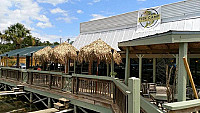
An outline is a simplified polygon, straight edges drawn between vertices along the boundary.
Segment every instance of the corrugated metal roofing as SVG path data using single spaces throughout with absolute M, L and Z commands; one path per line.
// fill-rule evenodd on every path
M 91 33 L 103 31 L 121 29 L 128 28 L 132 27 L 132 28 L 137 26 L 137 21 L 138 11 L 135 11 L 131 12 L 110 17 L 97 20 L 86 22 L 80 24 L 80 32 L 81 34 L 86 33 Z M 185 0 L 187 1 L 183 1 L 175 3 L 165 5 L 161 6 L 161 17 L 162 23 L 170 22 L 179 20 L 188 19 L 192 17 L 200 16 L 200 0 Z
M 18 53 L 20 57 L 21 56 L 31 56 L 31 53 L 33 53 L 47 46 L 30 46 L 32 47 L 28 47 L 14 50 L 10 51 L 0 55 L 1 56 L 6 56 L 7 53 L 8 55 L 9 56 L 17 56 Z M 53 47 L 55 46 L 50 46 Z
M 200 31 L 200 18 L 198 17 L 194 18 L 177 21 L 163 23 L 160 25 L 160 29 L 157 29 L 157 28 L 150 31 L 142 32 L 136 32 L 136 28 L 131 28 L 116 30 L 100 32 L 92 33 L 80 34 L 76 39 L 73 44 L 77 49 L 79 49 L 84 46 L 89 44 L 94 41 L 100 38 L 107 43 L 113 48 L 119 51 L 120 50 L 118 47 L 118 42 L 120 42 L 134 39 L 147 36 L 150 35 L 154 35 L 154 34 L 166 32 L 170 30 L 185 31 Z

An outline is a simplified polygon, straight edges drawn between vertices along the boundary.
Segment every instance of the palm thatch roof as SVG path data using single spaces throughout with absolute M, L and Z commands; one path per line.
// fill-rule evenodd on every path
M 85 46 L 81 48 L 79 52 L 78 59 L 81 62 L 85 61 L 87 62 L 93 60 L 106 61 L 104 62 L 111 63 L 112 57 L 111 49 L 113 49 L 113 48 L 106 43 L 100 39 L 99 39 L 95 41 L 90 44 Z M 114 50 L 113 57 L 115 63 L 120 64 L 122 62 L 121 59 L 121 55 L 115 50 Z
M 63 43 L 55 47 L 54 46 L 54 50 L 53 48 L 50 53 L 51 53 L 51 59 L 56 62 L 57 61 L 62 64 L 65 64 L 67 58 L 68 59 L 76 59 L 77 55 L 76 51 L 78 50 L 73 46 L 70 44 L 66 42 Z
M 38 59 L 43 62 L 47 62 L 50 61 L 50 54 L 49 53 L 52 48 L 49 46 L 48 46 L 44 48 L 39 50 L 33 54 L 33 57 L 36 59 Z

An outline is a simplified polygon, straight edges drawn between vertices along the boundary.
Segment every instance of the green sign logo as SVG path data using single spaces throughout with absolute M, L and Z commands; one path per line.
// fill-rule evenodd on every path
M 141 25 L 141 26 L 145 28 L 149 28 L 155 26 L 158 21 L 160 18 L 160 14 L 154 9 L 148 9 L 144 11 L 140 16 L 138 20 L 138 21 Z

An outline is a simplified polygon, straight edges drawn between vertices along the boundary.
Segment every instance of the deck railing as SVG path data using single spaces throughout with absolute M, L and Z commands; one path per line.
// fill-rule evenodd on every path
M 198 113 L 200 110 L 200 99 L 197 99 L 193 100 L 185 101 L 170 103 L 164 104 L 163 107 L 166 108 L 168 113 L 191 113 L 195 112 Z
M 129 87 L 127 86 L 117 79 L 110 77 L 103 76 L 87 75 L 75 74 L 71 75 L 67 75 L 63 73 L 59 72 L 42 71 L 32 70 L 26 70 L 14 68 L 5 67 L 1 67 L 1 78 L 18 81 L 21 82 L 31 85 L 39 86 L 41 87 L 58 90 L 67 91 L 70 93 L 77 95 L 85 95 L 91 97 L 95 97 L 108 100 L 111 101 L 118 106 L 119 110 L 118 112 L 123 113 L 131 113 L 134 111 L 132 107 L 133 107 L 134 102 L 130 101 L 127 101 L 134 98 L 133 96 L 133 79 L 130 79 L 132 82 L 129 83 L 131 84 Z M 140 87 L 139 82 L 137 82 L 135 88 Z M 139 97 L 139 90 L 138 88 L 138 94 L 137 94 Z M 139 79 L 135 79 L 136 81 L 139 81 Z

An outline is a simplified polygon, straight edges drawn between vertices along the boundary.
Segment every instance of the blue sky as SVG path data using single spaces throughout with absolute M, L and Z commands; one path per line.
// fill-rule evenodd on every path
M 142 9 L 145 8 L 153 7 L 180 1 L 181 0 L 2 0 L 0 6 L 0 31 L 4 30 L 9 26 L 18 22 L 23 23 L 29 30 L 30 28 L 33 36 L 41 38 L 42 41 L 48 40 L 52 42 L 59 41 L 59 38 L 62 38 L 63 42 L 69 38 L 73 38 L 70 40 L 74 40 L 74 37 L 78 36 L 79 34 L 80 23 L 96 19 L 124 13 Z

